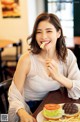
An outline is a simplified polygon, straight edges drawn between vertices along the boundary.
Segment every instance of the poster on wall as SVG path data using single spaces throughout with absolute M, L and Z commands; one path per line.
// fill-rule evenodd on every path
M 21 17 L 20 14 L 20 7 L 19 0 L 1 0 L 1 4 L 2 16 L 4 18 L 20 18 Z

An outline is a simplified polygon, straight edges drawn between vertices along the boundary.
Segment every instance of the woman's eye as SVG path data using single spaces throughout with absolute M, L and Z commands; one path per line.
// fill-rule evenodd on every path
M 35 32 L 38 33 L 42 33 L 39 31 Z
M 53 31 L 47 31 L 47 33 L 48 33 Z

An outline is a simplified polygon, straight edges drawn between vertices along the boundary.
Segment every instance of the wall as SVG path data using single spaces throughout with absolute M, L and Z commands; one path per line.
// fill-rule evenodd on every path
M 28 20 L 29 30 L 29 34 L 33 33 L 32 32 L 32 30 L 36 16 L 37 12 L 36 5 L 36 0 L 27 0 L 28 7 L 27 5 L 28 13 Z
M 26 42 L 26 39 L 28 35 L 32 33 L 32 30 L 34 23 L 35 20 L 37 15 L 40 13 L 44 11 L 44 9 L 43 0 L 19 0 L 20 2 L 20 8 L 21 14 L 21 18 L 9 18 L 5 19 L 5 17 L 3 20 L 1 13 L 1 7 L 0 10 L 0 39 L 7 39 L 16 41 L 20 39 L 22 39 L 23 43 L 23 53 L 25 52 L 28 46 Z M 14 53 L 13 49 L 12 51 L 8 51 L 8 49 L 6 48 L 4 53 L 2 54 L 5 55 L 5 53 Z
M 38 15 L 43 12 L 45 11 L 45 0 L 36 0 L 37 7 L 36 5 L 37 11 L 37 15 Z
M 45 10 L 44 5 L 44 0 L 27 0 L 28 8 L 28 15 L 29 29 L 29 34 L 33 33 L 32 32 L 33 26 L 36 18 L 40 13 L 44 12 L 44 8 Z
M 20 39 L 24 40 L 23 41 L 23 45 L 24 49 L 23 47 L 23 52 L 27 51 L 26 50 L 27 43 L 26 42 L 26 38 L 28 35 L 28 29 L 29 31 L 28 27 L 29 29 L 28 24 L 28 14 L 27 10 L 28 12 L 27 7 L 27 1 L 20 0 L 20 6 L 21 18 L 2 18 L 1 9 L 0 7 L 0 39 L 7 39 L 16 41 Z

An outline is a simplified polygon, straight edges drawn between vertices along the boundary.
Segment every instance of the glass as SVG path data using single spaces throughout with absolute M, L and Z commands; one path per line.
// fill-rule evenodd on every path
M 73 30 L 74 32 L 73 28 L 74 24 L 73 26 L 73 20 L 74 22 L 73 17 L 73 0 L 48 0 L 48 11 L 49 13 L 53 13 L 57 15 L 59 18 L 61 22 L 64 34 L 64 36 L 69 37 L 67 36 L 72 37 L 73 37 Z

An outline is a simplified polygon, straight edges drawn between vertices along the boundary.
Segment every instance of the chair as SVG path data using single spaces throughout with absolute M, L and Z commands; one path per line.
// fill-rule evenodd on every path
M 2 80 L 5 80 L 9 78 L 10 76 L 10 78 L 13 77 L 14 72 L 18 61 L 22 53 L 22 40 L 17 41 L 19 42 L 14 43 L 11 47 L 11 48 L 15 48 L 15 54 L 10 54 L 2 55 L 2 58 L 3 70 L 4 79 Z M 16 65 L 13 64 L 14 62 L 15 64 Z M 11 50 L 10 49 L 10 51 L 11 51 Z M 9 64 L 10 64 L 10 65 L 9 66 Z
M 13 78 L 6 80 L 0 83 L 0 113 L 5 113 L 3 114 L 8 113 L 8 108 L 9 104 L 8 101 L 8 97 L 7 93 L 10 85 L 11 85 L 12 79 Z
M 16 53 L 14 54 L 7 54 L 3 56 L 2 57 L 2 61 L 5 62 L 6 62 L 6 66 L 9 64 L 7 63 L 14 62 L 17 64 L 18 60 L 22 53 L 22 41 L 20 39 L 19 41 L 13 44 L 12 47 L 13 48 L 17 49 L 16 50 Z
M 2 70 L 3 72 L 2 64 L 2 60 L 1 56 L 3 51 L 3 48 L 0 48 L 0 83 L 3 79 L 3 75 Z

